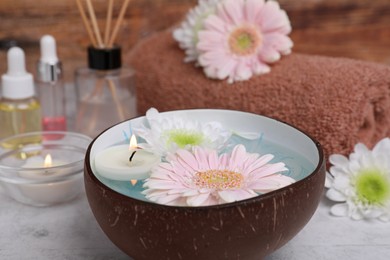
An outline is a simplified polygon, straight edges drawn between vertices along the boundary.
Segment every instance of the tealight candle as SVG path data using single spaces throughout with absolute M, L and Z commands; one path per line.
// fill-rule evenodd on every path
M 151 169 L 161 161 L 160 157 L 144 150 L 138 148 L 136 138 L 133 134 L 130 141 L 130 145 L 119 145 L 110 147 L 97 154 L 94 160 L 96 170 L 98 174 L 106 178 L 114 180 L 125 181 L 138 180 L 148 178 L 150 174 Z
M 66 162 L 52 158 L 51 154 L 47 154 L 44 159 L 40 156 L 35 156 L 27 159 L 25 164 L 23 164 L 22 168 L 30 169 L 32 168 L 38 170 L 30 171 L 20 171 L 20 175 L 26 178 L 34 179 L 37 178 L 41 178 L 52 174 L 59 175 L 63 172 L 60 170 L 53 171 L 49 168 L 64 165 L 66 164 Z

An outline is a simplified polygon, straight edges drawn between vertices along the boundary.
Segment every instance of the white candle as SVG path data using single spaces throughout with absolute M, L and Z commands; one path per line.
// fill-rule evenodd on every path
M 138 180 L 148 178 L 150 175 L 151 169 L 161 161 L 160 157 L 144 150 L 138 149 L 134 134 L 131 139 L 130 145 L 121 145 L 110 147 L 97 154 L 94 160 L 96 170 L 98 174 L 106 178 L 114 180 L 125 181 Z
M 67 165 L 67 162 L 56 158 L 52 158 L 50 154 L 47 154 L 44 159 L 40 156 L 36 156 L 28 158 L 22 168 L 26 169 L 19 172 L 20 176 L 26 179 L 43 181 L 48 180 L 48 182 L 39 183 L 23 184 L 18 185 L 20 191 L 23 195 L 19 200 L 35 205 L 49 205 L 64 201 L 71 199 L 78 194 L 82 187 L 81 174 L 73 177 L 67 178 L 63 180 L 51 179 L 53 178 L 60 177 L 69 173 L 69 171 L 59 166 Z M 16 196 L 20 196 L 17 193 Z
M 20 171 L 20 175 L 24 177 L 25 178 L 33 179 L 42 178 L 52 175 L 56 175 L 57 176 L 61 175 L 63 171 L 60 169 L 56 169 L 54 170 L 50 168 L 59 166 L 67 164 L 66 163 L 66 162 L 56 159 L 57 158 L 52 159 L 51 155 L 47 154 L 44 159 L 40 156 L 35 156 L 27 159 L 25 163 L 22 167 L 22 168 L 31 169 L 38 169 L 36 170 L 32 170 Z

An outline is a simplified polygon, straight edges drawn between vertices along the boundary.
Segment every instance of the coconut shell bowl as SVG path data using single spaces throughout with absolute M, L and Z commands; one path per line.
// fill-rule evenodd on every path
M 143 180 L 136 183 L 109 180 L 101 176 L 96 169 L 94 159 L 99 152 L 123 141 L 131 126 L 145 122 L 146 117 L 139 117 L 118 124 L 106 130 L 93 140 L 86 153 L 84 174 L 87 197 L 95 218 L 106 235 L 115 245 L 135 260 L 144 259 L 182 259 L 186 260 L 197 259 L 262 259 L 287 243 L 307 224 L 316 210 L 323 192 L 325 177 L 325 163 L 323 151 L 320 144 L 308 135 L 292 126 L 274 119 L 250 113 L 228 110 L 206 109 L 196 109 L 192 110 L 181 110 L 159 113 L 165 116 L 177 116 L 201 122 L 217 121 L 227 128 L 237 133 L 259 133 L 261 141 L 257 148 L 260 153 L 272 153 L 286 164 L 289 176 L 297 181 L 279 189 L 247 199 L 218 205 L 193 207 L 187 206 L 171 206 L 158 204 L 148 200 L 142 194 Z

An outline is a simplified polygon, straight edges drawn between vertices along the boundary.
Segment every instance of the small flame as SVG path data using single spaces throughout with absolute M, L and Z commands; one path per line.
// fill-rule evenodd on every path
M 45 168 L 53 166 L 52 165 L 52 158 L 50 154 L 47 154 L 44 160 L 44 166 Z
M 137 148 L 137 140 L 135 135 L 133 134 L 131 137 L 129 146 L 129 150 L 132 150 Z
M 134 187 L 136 185 L 137 181 L 138 180 L 131 180 L 131 183 Z

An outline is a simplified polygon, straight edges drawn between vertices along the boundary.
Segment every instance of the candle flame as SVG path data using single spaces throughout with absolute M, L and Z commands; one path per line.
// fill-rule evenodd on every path
M 134 187 L 136 185 L 137 181 L 138 180 L 131 180 L 131 183 Z
M 132 150 L 137 148 L 137 140 L 135 135 L 133 134 L 131 137 L 129 146 L 129 150 Z
M 52 165 L 52 158 L 50 154 L 47 154 L 44 160 L 44 166 L 45 168 L 53 166 Z

